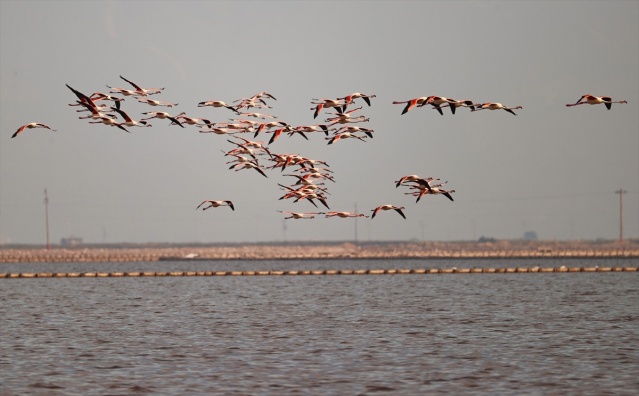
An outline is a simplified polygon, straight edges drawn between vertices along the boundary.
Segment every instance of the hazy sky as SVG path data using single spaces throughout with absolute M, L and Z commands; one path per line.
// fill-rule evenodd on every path
M 0 243 L 45 243 L 44 189 L 48 189 L 51 242 L 73 235 L 90 242 L 233 242 L 337 240 L 369 240 L 475 240 L 480 237 L 521 238 L 525 231 L 535 231 L 541 239 L 613 239 L 619 236 L 619 195 L 614 192 L 623 187 L 625 237 L 639 236 L 639 1 L 539 1 L 291 2 L 10 1 L 0 0 Z M 152 120 L 153 128 L 130 128 L 131 133 L 79 119 L 66 83 L 86 94 L 109 91 L 105 85 L 128 87 L 119 74 L 145 87 L 167 87 L 153 98 L 180 104 L 166 111 L 223 122 L 234 116 L 227 108 L 197 108 L 198 102 L 212 100 L 233 101 L 265 90 L 276 97 L 271 109 L 256 109 L 293 125 L 314 125 L 311 98 L 337 98 L 356 91 L 377 96 L 358 113 L 371 118 L 363 127 L 374 129 L 374 139 L 341 141 L 329 146 L 322 134 L 282 137 L 269 146 L 273 153 L 294 153 L 328 162 L 337 182 L 328 184 L 330 210 L 366 212 L 383 203 L 405 206 L 406 221 L 393 212 L 384 212 L 372 219 L 317 218 L 310 220 L 285 220 L 280 211 L 317 211 L 309 202 L 277 199 L 284 193 L 277 184 L 290 184 L 295 180 L 271 169 L 266 179 L 253 170 L 229 171 L 223 152 L 235 147 L 224 136 L 200 133 L 194 126 L 181 129 L 164 120 Z M 523 107 L 516 117 L 504 111 L 445 111 L 444 117 L 426 106 L 401 115 L 402 106 L 391 102 L 432 95 Z M 442 178 L 454 192 L 454 203 L 442 196 L 426 196 L 418 203 L 393 181 L 410 174 Z M 629 104 L 565 107 L 585 93 L 627 100 Z M 204 199 L 229 199 L 235 203 L 235 212 L 226 207 L 196 212 L 195 207 Z M 136 118 L 144 111 L 160 110 L 127 98 L 121 107 Z M 57 132 L 33 128 L 11 140 L 16 128 L 31 121 L 51 125 Z M 270 135 L 260 135 L 256 140 L 268 141 Z

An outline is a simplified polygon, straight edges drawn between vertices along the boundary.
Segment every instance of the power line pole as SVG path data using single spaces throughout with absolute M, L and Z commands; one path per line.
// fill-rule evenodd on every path
M 287 242 L 287 225 L 286 220 L 282 220 L 283 224 L 283 236 L 284 242 Z
M 49 200 L 48 199 L 47 190 L 45 187 L 44 191 L 44 195 L 45 213 L 46 234 L 46 250 L 50 250 L 49 228 L 48 207 Z
M 627 191 L 620 188 L 620 189 L 615 191 L 616 194 L 619 194 L 620 198 L 620 202 L 619 200 L 620 206 L 620 232 L 619 241 L 623 243 L 623 198 L 622 200 L 623 194 L 627 193 Z

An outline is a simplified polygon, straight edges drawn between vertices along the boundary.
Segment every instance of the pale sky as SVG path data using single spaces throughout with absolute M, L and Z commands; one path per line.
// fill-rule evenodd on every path
M 623 187 L 625 237 L 639 238 L 639 1 L 498 1 L 279 2 L 22 1 L 0 1 L 0 243 L 45 243 L 44 188 L 48 190 L 51 242 L 58 243 L 61 237 L 78 236 L 88 243 L 145 242 L 186 242 L 353 241 L 406 240 L 438 241 L 521 238 L 526 231 L 535 231 L 542 240 L 614 239 L 619 237 L 619 195 L 614 192 Z M 284 194 L 277 183 L 290 185 L 294 180 L 278 170 L 267 170 L 268 179 L 251 170 L 229 171 L 223 152 L 234 147 L 225 136 L 199 133 L 196 127 L 179 128 L 164 120 L 151 120 L 153 128 L 129 128 L 130 134 L 109 126 L 87 124 L 69 104 L 77 100 L 65 83 L 86 94 L 129 85 L 118 77 L 122 75 L 144 87 L 166 87 L 156 99 L 180 104 L 165 111 L 224 122 L 234 117 L 230 109 L 196 106 L 200 101 L 219 100 L 229 102 L 265 91 L 276 97 L 271 109 L 258 109 L 294 126 L 321 123 L 326 115 L 313 119 L 312 98 L 336 98 L 355 92 L 377 95 L 360 112 L 371 120 L 358 126 L 374 129 L 374 138 L 364 142 L 352 139 L 327 145 L 323 134 L 311 133 L 307 138 L 283 136 L 268 147 L 274 153 L 293 153 L 328 162 L 336 182 L 328 182 L 328 204 L 333 211 L 358 211 L 369 215 L 378 204 L 405 206 L 406 221 L 394 212 L 384 212 L 372 219 L 317 218 L 309 220 L 284 220 L 280 211 L 318 211 L 310 202 L 277 199 Z M 523 107 L 516 117 L 502 110 L 471 112 L 464 107 L 443 116 L 425 106 L 401 115 L 402 106 L 391 103 L 430 95 Z M 454 203 L 442 196 L 426 196 L 416 203 L 406 187 L 395 188 L 395 181 L 408 174 L 442 178 L 454 192 Z M 585 94 L 628 100 L 628 104 L 565 107 Z M 121 108 L 138 119 L 144 111 L 162 110 L 126 98 Z M 232 200 L 235 206 L 195 211 L 196 206 L 205 199 Z M 31 129 L 11 139 L 18 126 L 38 121 L 58 130 Z M 241 134 L 247 139 L 268 141 L 270 135 Z

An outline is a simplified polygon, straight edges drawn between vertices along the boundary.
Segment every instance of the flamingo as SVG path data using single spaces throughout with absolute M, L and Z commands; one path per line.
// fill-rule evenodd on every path
M 422 107 L 429 104 L 433 106 L 440 114 L 441 115 L 443 115 L 443 110 L 442 112 L 441 105 L 443 104 L 447 104 L 449 103 L 449 99 L 444 97 L 434 96 L 430 96 L 426 101 L 418 106 L 418 107 Z
M 314 180 L 330 180 L 335 182 L 331 176 L 324 174 L 307 173 L 303 176 L 298 175 L 294 174 L 284 174 L 284 176 L 292 176 L 297 178 L 299 180 L 293 185 L 305 185 L 314 184 Z
M 91 98 L 84 94 L 78 91 L 67 84 L 65 84 L 76 96 L 79 100 L 80 102 L 93 107 L 97 107 Z M 79 104 L 77 104 L 70 104 L 70 106 L 75 106 Z
M 90 119 L 99 120 L 103 118 L 104 117 L 115 118 L 115 116 L 110 114 L 103 113 L 99 110 L 103 109 L 101 107 L 97 107 L 93 104 L 94 105 L 90 105 L 94 102 L 91 102 L 91 104 L 80 101 L 76 102 L 85 108 L 92 113 L 90 115 L 83 117 L 77 117 L 80 119 Z
M 302 173 L 305 173 L 304 177 L 308 179 L 326 179 L 330 180 L 334 182 L 334 180 L 333 176 L 328 173 L 324 172 L 323 173 L 320 169 L 314 168 L 300 168 L 294 171 L 300 171 L 300 169 L 314 169 L 306 172 L 302 171 Z
M 379 211 L 395 210 L 398 214 L 399 213 L 405 220 L 406 218 L 403 212 L 404 207 L 400 207 L 390 204 L 385 204 L 387 205 L 382 205 L 377 207 L 374 209 L 372 209 L 373 213 L 371 217 L 372 218 L 374 218 Z
M 260 99 L 264 97 L 267 97 L 274 100 L 278 100 L 275 97 L 267 92 L 264 91 L 254 95 L 249 99 Z
M 301 165 L 299 169 L 294 170 L 301 173 L 321 173 L 322 171 L 332 173 L 334 172 L 328 168 L 322 167 L 308 167 Z
M 328 135 L 328 126 L 324 124 L 315 124 L 317 125 L 303 126 L 299 126 L 293 129 L 296 131 L 299 132 L 322 132 L 326 134 L 324 135 Z
M 233 210 L 234 210 L 234 206 L 231 200 L 204 200 L 197 206 L 196 210 L 203 206 L 204 204 L 208 203 L 211 205 L 203 207 L 202 210 L 206 210 L 211 208 L 213 207 L 228 206 Z
M 512 110 L 518 109 L 522 109 L 523 107 L 522 106 L 510 107 L 504 106 L 503 104 L 499 103 L 494 103 L 488 102 L 481 104 L 477 104 L 475 109 L 470 110 L 472 111 L 476 111 L 488 109 L 489 110 L 499 110 L 501 109 L 506 111 L 514 115 L 518 115 Z
M 320 164 L 328 167 L 329 166 L 326 162 L 322 160 L 318 160 L 302 157 L 298 163 L 300 166 L 306 166 L 303 164 L 308 164 L 312 166 L 317 165 L 315 164 Z
M 345 132 L 353 133 L 356 132 L 360 131 L 365 133 L 368 137 L 373 138 L 373 134 L 374 130 L 368 128 L 364 128 L 356 126 L 343 126 L 336 131 L 335 134 L 339 134 Z
M 202 126 L 203 125 L 198 122 L 202 121 L 205 125 L 209 126 L 213 123 L 210 120 L 202 118 L 199 118 L 187 117 L 184 112 L 179 113 L 176 117 L 174 118 L 183 120 L 183 123 L 190 125 Z
M 152 106 L 156 106 L 173 107 L 178 105 L 178 103 L 173 103 L 145 98 L 140 98 L 136 99 L 141 103 L 145 103 Z
M 126 132 L 130 133 L 125 127 L 124 129 L 123 123 L 117 123 L 114 119 L 109 117 L 103 116 L 98 119 L 98 121 L 94 121 L 88 122 L 92 124 L 97 124 L 101 123 L 110 126 L 114 126 L 125 131 Z
M 613 101 L 611 97 L 603 96 L 598 97 L 590 94 L 584 94 L 575 104 L 566 104 L 567 107 L 578 106 L 576 105 L 587 104 L 594 105 L 603 103 L 609 111 L 611 109 L 611 105 L 614 103 L 626 104 L 627 100 Z
M 336 116 L 335 117 L 331 117 L 327 119 L 327 123 L 329 121 L 333 121 L 337 119 L 344 118 L 350 118 L 354 112 L 355 112 L 362 109 L 362 107 L 357 107 L 359 108 L 352 109 L 348 111 L 342 111 L 341 109 L 337 108 L 336 107 L 337 113 L 333 113 L 331 114 Z
M 43 128 L 55 131 L 57 131 L 44 124 L 36 122 L 33 122 L 26 124 L 17 129 L 17 131 L 10 137 L 14 138 L 27 129 L 39 128 Z
M 318 206 L 314 203 L 313 199 L 317 199 L 319 201 L 328 209 L 330 209 L 326 201 L 326 199 L 323 195 L 313 192 L 302 192 L 293 202 L 297 202 L 301 199 L 305 199 L 309 201 L 315 206 L 317 207 Z
M 318 101 L 322 102 L 311 102 L 311 104 L 315 104 L 316 106 L 311 108 L 311 110 L 315 110 L 314 115 L 314 119 L 319 115 L 322 109 L 333 107 L 344 112 L 344 108 L 350 103 L 339 99 L 329 99 L 323 98 L 325 99 L 313 99 L 311 100 Z
M 344 132 L 337 134 L 332 137 L 328 137 L 324 139 L 329 140 L 327 144 L 330 145 L 339 140 L 349 138 L 353 138 L 366 142 L 365 139 L 366 136 L 359 136 L 352 133 L 347 132 Z
M 237 136 L 233 136 L 239 139 L 241 139 L 246 143 L 240 143 L 232 141 L 227 139 L 227 141 L 235 145 L 239 148 L 251 151 L 251 149 L 260 149 L 267 153 L 272 159 L 272 154 L 271 154 L 269 149 L 268 148 L 265 144 L 261 142 L 251 141 L 244 138 Z
M 241 161 L 236 164 L 232 165 L 229 169 L 235 169 L 235 171 L 238 171 L 244 169 L 254 169 L 262 175 L 268 178 L 268 177 L 262 169 L 260 165 L 255 161 L 250 160 L 248 161 Z
M 240 102 L 236 105 L 236 109 L 240 109 L 244 108 L 248 109 L 255 108 L 271 108 L 273 107 L 267 105 L 267 104 L 264 100 L 257 98 L 259 99 L 247 98 L 242 98 L 244 99 L 239 99 L 234 101 L 233 103 L 235 103 Z
M 125 122 L 121 124 L 126 126 L 133 127 L 151 127 L 153 126 L 146 121 L 144 120 L 133 120 L 127 113 L 122 110 L 112 107 L 111 109 L 115 111 L 122 116 L 125 120 Z
M 342 218 L 357 217 L 361 217 L 368 218 L 368 216 L 361 214 L 344 211 L 336 212 L 337 211 L 333 211 L 331 212 L 327 212 L 325 215 L 326 218 L 336 216 Z
M 372 106 L 371 105 L 370 99 L 376 97 L 376 95 L 368 95 L 357 92 L 348 95 L 342 98 L 338 98 L 338 100 L 343 100 L 348 103 L 354 102 L 354 99 L 361 98 L 365 101 L 368 106 Z
M 270 118 L 272 119 L 277 118 L 277 116 L 273 116 L 268 114 L 251 112 L 241 112 L 240 115 L 247 117 L 261 118 L 264 119 Z
M 451 194 L 455 192 L 455 190 L 445 190 L 435 186 L 429 187 L 420 186 L 416 188 L 420 191 L 405 193 L 410 195 L 417 196 L 416 203 L 425 195 L 431 194 L 436 195 L 440 194 L 446 196 L 449 200 L 454 201 Z
M 290 216 L 283 218 L 286 219 L 311 219 L 315 218 L 315 215 L 319 215 L 326 214 L 323 212 L 294 212 L 282 211 L 278 210 L 278 212 L 285 214 Z
M 296 198 L 294 202 L 297 202 L 301 199 L 306 199 L 317 208 L 317 204 L 312 200 L 316 199 L 320 201 L 327 209 L 331 209 L 327 205 L 325 196 L 317 193 L 316 194 L 315 190 L 325 191 L 319 187 L 315 185 L 305 185 L 301 187 L 296 189 L 278 184 L 279 186 L 284 188 L 289 191 L 286 194 L 279 198 L 279 200 L 292 198 L 294 197 Z
M 183 128 L 185 128 L 179 120 L 175 117 L 166 112 L 158 112 L 155 111 L 151 112 L 144 112 L 141 114 L 148 115 L 153 115 L 150 117 L 141 119 L 141 121 L 147 120 L 155 118 L 162 119 L 168 119 L 173 122 L 172 123 L 172 124 L 176 124 Z
M 222 101 L 214 100 L 210 100 L 212 101 L 205 101 L 198 103 L 198 107 L 206 107 L 208 106 L 217 108 L 224 107 L 229 109 L 237 113 L 237 114 L 241 114 L 238 110 L 230 105 L 229 105 Z
M 402 184 L 408 182 L 416 182 L 419 180 L 424 180 L 428 183 L 431 181 L 441 180 L 438 178 L 434 178 L 430 177 L 425 179 L 417 175 L 407 175 L 402 177 L 401 177 L 399 181 L 396 181 L 396 188 L 398 187 Z
M 120 78 L 132 85 L 135 89 L 135 93 L 134 95 L 140 96 L 144 96 L 156 94 L 161 93 L 161 91 L 165 89 L 163 88 L 152 88 L 146 89 L 142 88 L 138 85 L 120 75 Z
M 237 131 L 232 131 L 227 128 L 221 128 L 217 127 L 209 126 L 210 129 L 206 130 L 201 130 L 198 132 L 203 133 L 214 133 L 220 135 L 232 135 L 238 133 Z
M 120 102 L 126 100 L 123 98 L 121 98 L 110 95 L 100 92 L 95 92 L 89 97 L 93 100 L 107 100 L 115 102 Z
M 104 100 L 113 101 L 115 105 L 115 107 L 119 109 L 122 101 L 126 100 L 125 99 L 106 94 L 99 92 L 94 92 L 90 97 L 91 101 Z
M 121 94 L 125 96 L 145 96 L 143 95 L 142 95 L 137 91 L 129 89 L 123 88 L 112 87 L 108 85 L 105 85 L 112 90 L 108 93 L 116 93 Z
M 344 124 L 353 123 L 366 122 L 370 121 L 370 118 L 367 118 L 363 115 L 361 115 L 357 117 L 346 117 L 344 118 L 340 117 L 328 125 L 331 126 L 338 124 Z
M 227 154 L 225 153 L 225 155 L 229 155 L 235 157 L 236 159 L 229 161 L 226 162 L 226 164 L 235 163 L 241 163 L 248 162 L 252 161 L 252 160 L 239 154 L 234 154 L 236 153 L 231 154 Z M 224 154 L 224 151 L 222 151 L 223 152 Z
M 263 123 L 265 122 L 260 123 L 256 131 L 255 132 L 254 137 L 255 137 L 261 132 L 265 129 L 268 129 L 280 126 L 284 126 L 287 131 L 291 130 L 291 126 L 287 123 L 282 121 L 270 121 L 272 122 Z
M 87 109 L 93 113 L 93 115 L 89 117 L 80 117 L 83 118 L 92 118 L 97 119 L 104 115 L 98 111 L 102 110 L 109 107 L 107 106 L 99 106 L 95 104 L 94 100 L 111 100 L 115 102 L 115 105 L 118 109 L 120 106 L 120 101 L 123 101 L 125 99 L 112 97 L 112 96 L 100 93 L 95 93 L 90 97 L 84 94 L 73 88 L 67 84 L 65 84 L 76 96 L 79 100 L 74 104 L 69 104 L 69 106 L 83 106 Z M 78 112 L 87 110 L 77 110 Z
M 460 100 L 448 99 L 448 104 L 445 104 L 440 107 L 447 107 L 447 106 L 451 108 L 451 112 L 454 114 L 457 107 L 470 107 L 471 111 L 475 110 L 475 104 L 470 100 Z
M 402 104 L 406 103 L 406 105 L 401 114 L 403 115 L 418 105 L 422 105 L 423 103 L 429 99 L 429 97 L 418 97 L 420 98 L 416 98 L 405 101 L 394 101 L 391 103 L 396 104 Z

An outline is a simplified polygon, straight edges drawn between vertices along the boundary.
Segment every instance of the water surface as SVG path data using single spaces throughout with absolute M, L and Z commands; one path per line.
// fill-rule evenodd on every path
M 639 273 L 551 273 L 547 274 L 501 274 L 203 277 L 0 279 L 0 297 L 3 307 L 0 343 L 0 394 L 19 395 L 243 394 L 378 394 L 401 395 L 430 394 L 635 394 L 639 388 L 639 307 Z M 0 268 L 0 272 L 135 271 L 272 269 L 416 268 L 458 266 L 462 260 L 425 265 L 414 260 L 374 261 L 369 265 L 360 261 L 308 262 L 213 262 L 10 264 L 23 270 Z M 502 266 L 587 266 L 593 264 L 568 260 L 546 265 L 532 259 L 524 263 L 517 260 Z M 501 261 L 486 263 L 478 266 L 500 266 Z

